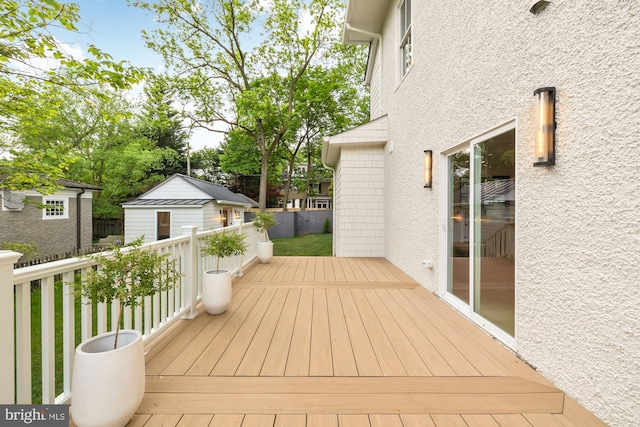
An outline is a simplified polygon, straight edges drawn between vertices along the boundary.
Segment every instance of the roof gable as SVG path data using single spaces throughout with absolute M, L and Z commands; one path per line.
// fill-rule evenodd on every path
M 386 115 L 374 120 L 336 135 L 324 138 L 323 145 L 322 160 L 325 165 L 336 165 L 340 156 L 341 148 L 345 146 L 378 146 L 386 144 L 388 140 L 388 119 Z
M 205 181 L 179 174 L 174 175 L 137 198 L 136 200 L 169 200 L 173 201 L 178 200 L 214 200 L 220 203 L 247 205 L 246 200 L 238 196 L 225 187 Z

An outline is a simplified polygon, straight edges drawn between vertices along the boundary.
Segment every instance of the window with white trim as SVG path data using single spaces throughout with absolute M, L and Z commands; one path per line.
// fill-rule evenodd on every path
M 401 74 L 401 78 L 405 75 L 413 64 L 412 40 L 411 23 L 411 0 L 402 0 L 399 6 L 399 13 L 400 19 L 399 25 L 400 33 L 399 56 Z
M 43 200 L 44 207 L 43 210 L 43 219 L 68 219 L 69 217 L 68 199 L 64 198 L 47 198 Z

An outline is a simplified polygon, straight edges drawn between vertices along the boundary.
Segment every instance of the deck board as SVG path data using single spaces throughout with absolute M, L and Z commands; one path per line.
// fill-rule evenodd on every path
M 381 370 L 382 374 L 386 376 L 393 376 L 408 375 L 404 366 L 388 336 L 384 331 L 384 327 L 380 322 L 375 311 L 369 303 L 362 289 L 354 289 L 351 293 L 360 315 L 369 340 L 371 344 Z
M 287 295 L 287 289 L 277 289 L 273 298 L 267 308 L 265 313 L 248 345 L 243 357 L 234 375 L 255 376 L 260 374 L 265 361 L 267 352 L 271 344 Z M 234 352 L 233 348 L 229 347 L 228 353 L 232 356 L 241 352 Z
M 179 321 L 145 347 L 147 364 L 147 387 L 143 402 L 128 426 L 256 426 L 300 427 L 321 426 L 341 427 L 528 426 L 601 426 L 605 425 L 469 321 L 386 260 L 379 258 L 344 258 L 274 257 L 269 264 L 252 263 L 233 283 L 234 295 L 227 312 L 212 317 L 200 307 L 196 319 Z
M 311 331 L 311 324 L 313 293 L 313 289 L 303 289 L 300 298 L 292 336 L 291 344 L 285 372 L 285 376 L 291 376 L 308 375 L 310 359 Z
M 352 345 L 347 326 L 339 294 L 337 289 L 327 289 L 327 301 L 329 310 L 328 314 L 331 334 L 331 344 L 334 372 L 334 376 L 357 376 L 358 373 Z
M 285 372 L 292 339 L 296 316 L 298 309 L 301 293 L 301 289 L 289 289 L 287 292 L 287 298 L 276 327 L 261 370 L 260 375 L 265 376 L 282 376 Z
M 325 289 L 314 289 L 313 306 L 311 326 L 312 327 L 311 336 L 310 363 L 309 376 L 333 376 L 333 362 L 331 350 L 331 342 L 329 325 L 327 301 Z

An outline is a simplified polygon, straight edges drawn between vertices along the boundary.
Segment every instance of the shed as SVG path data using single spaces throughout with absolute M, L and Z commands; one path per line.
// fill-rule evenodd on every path
M 225 227 L 242 220 L 245 211 L 250 208 L 250 203 L 244 195 L 236 194 L 222 186 L 180 174 L 175 174 L 152 189 L 133 200 L 123 204 L 125 224 L 124 237 L 126 244 L 140 236 L 144 236 L 144 241 L 149 242 L 178 236 L 183 233 L 182 226 L 197 226 L 200 231 L 205 230 Z

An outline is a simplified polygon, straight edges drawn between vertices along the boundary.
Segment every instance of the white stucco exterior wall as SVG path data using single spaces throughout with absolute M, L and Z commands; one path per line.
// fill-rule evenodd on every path
M 398 39 L 392 13 L 383 30 L 381 76 L 381 101 L 375 101 L 380 114 L 388 114 L 388 132 L 394 151 L 380 150 L 374 160 L 384 165 L 383 189 L 385 210 L 376 219 L 384 217 L 384 255 L 430 290 L 438 293 L 446 273 L 438 267 L 446 218 L 440 213 L 447 187 L 439 175 L 445 164 L 440 154 L 493 127 L 515 120 L 517 193 L 516 234 L 516 352 L 576 400 L 612 426 L 634 426 L 640 413 L 640 242 L 640 136 L 640 1 L 588 1 L 553 1 L 538 17 L 528 12 L 531 2 L 484 2 L 475 6 L 468 2 L 413 2 L 414 66 L 401 82 L 397 75 L 396 52 Z M 534 89 L 546 86 L 557 87 L 557 151 L 555 167 L 533 168 Z M 342 172 L 336 204 L 358 218 L 364 183 L 350 182 Z M 434 149 L 434 189 L 423 189 L 423 149 Z M 340 162 L 361 160 L 358 153 L 343 150 Z M 338 228 L 339 239 L 351 240 L 356 229 Z M 424 259 L 434 260 L 434 270 L 421 267 Z M 346 226 L 347 217 L 339 219 L 339 226 Z

